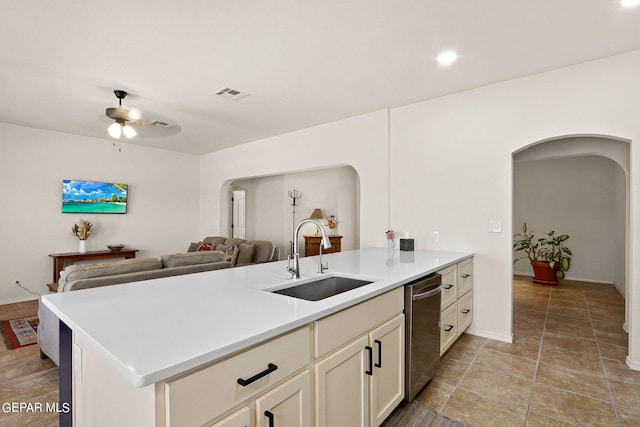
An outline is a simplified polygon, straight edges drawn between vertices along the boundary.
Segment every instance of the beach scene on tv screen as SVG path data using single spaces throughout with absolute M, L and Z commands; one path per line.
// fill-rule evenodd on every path
M 62 192 L 62 213 L 126 213 L 127 207 L 127 185 L 118 183 L 109 183 L 82 181 L 64 180 Z

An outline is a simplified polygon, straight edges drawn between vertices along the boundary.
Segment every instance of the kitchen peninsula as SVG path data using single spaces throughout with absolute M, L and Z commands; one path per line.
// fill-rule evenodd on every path
M 341 366 L 338 356 L 362 365 L 363 372 L 372 369 L 371 380 L 358 377 L 358 390 L 373 387 L 352 410 L 360 413 L 346 414 L 368 425 L 378 425 L 403 397 L 402 383 L 391 389 L 382 384 L 389 378 L 403 378 L 404 302 L 403 284 L 471 258 L 473 254 L 427 251 L 403 252 L 372 248 L 325 255 L 330 270 L 322 276 L 340 275 L 365 280 L 373 283 L 318 301 L 308 301 L 277 294 L 273 291 L 317 278 L 318 257 L 300 258 L 301 279 L 290 279 L 285 261 L 43 296 L 42 302 L 60 318 L 65 335 L 61 335 L 61 402 L 72 400 L 72 413 L 61 415 L 61 425 L 127 425 L 150 426 L 203 424 L 217 426 L 264 425 L 273 419 L 272 407 L 281 402 L 305 413 L 296 415 L 295 425 L 332 425 L 334 414 L 323 412 L 328 398 L 341 400 L 340 390 L 349 390 L 322 379 Z M 383 354 L 395 363 L 383 363 L 390 372 L 373 373 L 372 359 L 378 365 L 385 340 L 396 344 Z M 389 402 L 380 402 L 389 395 Z

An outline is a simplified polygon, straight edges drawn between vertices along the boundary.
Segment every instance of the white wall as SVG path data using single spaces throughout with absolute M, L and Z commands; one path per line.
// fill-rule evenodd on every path
M 472 251 L 476 253 L 475 264 L 474 321 L 470 329 L 471 333 L 507 341 L 511 339 L 512 287 L 512 236 L 515 228 L 512 222 L 512 153 L 537 142 L 560 136 L 593 134 L 617 137 L 631 141 L 631 218 L 638 218 L 640 181 L 636 172 L 640 166 L 640 155 L 635 146 L 640 139 L 640 108 L 636 100 L 640 97 L 640 80 L 636 78 L 640 67 L 640 51 L 493 85 L 459 94 L 393 109 L 390 118 L 391 139 L 390 198 L 392 227 L 410 231 L 416 238 L 417 248 Z M 640 303 L 637 296 L 640 291 L 640 258 L 633 248 L 640 247 L 638 227 L 631 223 L 631 274 L 632 324 L 640 325 Z M 632 331 L 630 364 L 640 363 L 640 326 L 637 332 Z M 502 220 L 503 233 L 488 233 L 488 220 Z M 432 230 L 440 231 L 440 243 L 431 242 Z
M 640 254 L 633 249 L 640 246 L 640 234 L 634 220 L 640 211 L 640 168 L 640 151 L 634 148 L 640 138 L 640 78 L 640 51 L 630 53 L 489 86 L 441 98 L 392 109 L 389 116 L 382 111 L 255 142 L 201 157 L 201 200 L 200 235 L 219 232 L 221 218 L 229 214 L 220 209 L 220 191 L 228 180 L 345 164 L 353 165 L 361 178 L 360 247 L 386 246 L 384 231 L 389 228 L 407 232 L 416 239 L 416 248 L 475 252 L 474 321 L 469 332 L 505 341 L 511 341 L 512 287 L 512 154 L 538 142 L 567 135 L 604 135 L 631 141 L 630 218 L 630 284 L 627 299 L 633 308 L 630 318 L 631 330 L 629 364 L 640 370 Z M 488 220 L 502 220 L 503 233 L 488 233 Z M 440 231 L 440 242 L 432 243 L 431 232 Z
M 71 226 L 82 217 L 94 223 L 94 232 L 88 240 L 88 250 L 102 250 L 109 243 L 123 243 L 130 247 L 140 249 L 139 257 L 158 256 L 168 253 L 185 251 L 190 241 L 198 239 L 199 186 L 199 159 L 193 156 L 123 144 L 121 153 L 108 141 L 4 124 L 0 124 L 0 180 L 5 190 L 4 202 L 0 206 L 0 233 L 3 243 L 0 247 L 0 304 L 37 298 L 21 289 L 13 288 L 12 284 L 18 278 L 27 289 L 39 294 L 47 293 L 46 284 L 52 281 L 52 260 L 47 254 L 78 251 L 78 239 L 71 234 Z M 61 191 L 63 179 L 70 179 L 125 183 L 129 185 L 128 214 L 61 214 Z
M 357 174 L 352 167 L 334 167 L 303 172 L 233 181 L 230 186 L 231 189 L 241 188 L 247 190 L 246 206 L 247 239 L 273 240 L 280 249 L 280 258 L 285 259 L 290 253 L 290 244 L 294 228 L 301 219 L 309 217 L 315 208 L 320 208 L 325 216 L 335 215 L 339 222 L 338 226 L 331 232 L 326 226 L 327 233 L 342 234 L 342 250 L 351 250 L 359 247 L 358 223 L 359 185 Z M 317 233 L 316 227 L 306 223 L 301 229 L 298 246 L 304 248 L 303 235 Z M 296 201 L 296 225 L 293 220 L 292 200 L 287 193 L 295 189 L 303 196 Z M 304 255 L 303 249 L 299 255 Z
M 566 276 L 567 279 L 614 283 L 616 275 L 616 256 L 622 253 L 622 269 L 624 273 L 624 239 L 621 243 L 615 238 L 625 231 L 625 218 L 620 219 L 618 213 L 624 213 L 625 199 L 616 198 L 616 192 L 624 194 L 626 182 L 617 190 L 616 169 L 622 170 L 616 163 L 607 158 L 598 155 L 519 162 L 514 162 L 514 226 L 517 232 L 525 221 L 529 230 L 536 232 L 536 237 L 545 237 L 548 231 L 555 230 L 557 235 L 566 234 L 571 237 L 564 244 L 573 251 L 571 267 Z M 533 275 L 528 259 L 523 259 L 514 264 L 514 274 Z M 527 255 L 516 251 L 515 256 L 519 258 Z
M 360 214 L 358 231 L 360 247 L 386 246 L 385 233 L 388 227 L 387 217 L 388 207 L 388 148 L 387 111 L 380 111 L 247 144 L 201 156 L 201 204 L 200 235 L 214 235 L 227 232 L 228 210 L 221 204 L 220 195 L 231 182 L 240 179 L 278 174 L 288 174 L 336 166 L 351 165 L 358 175 L 360 184 Z M 338 212 L 338 219 L 349 220 L 350 213 Z M 286 181 L 285 186 L 287 191 L 292 184 Z

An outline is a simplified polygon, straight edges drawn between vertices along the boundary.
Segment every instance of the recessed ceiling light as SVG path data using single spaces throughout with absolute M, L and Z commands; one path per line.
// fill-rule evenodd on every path
M 640 0 L 620 0 L 620 2 L 621 6 L 626 7 L 634 7 L 640 5 Z
M 447 66 L 452 64 L 456 61 L 458 56 L 456 52 L 452 51 L 444 51 L 438 55 L 437 60 L 440 65 Z

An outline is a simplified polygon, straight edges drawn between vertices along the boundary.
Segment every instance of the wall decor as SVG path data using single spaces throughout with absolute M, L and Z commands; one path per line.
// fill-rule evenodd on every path
M 110 213 L 123 214 L 127 212 L 127 197 L 128 185 L 120 183 L 110 183 L 86 181 L 63 180 L 62 189 L 62 213 Z

